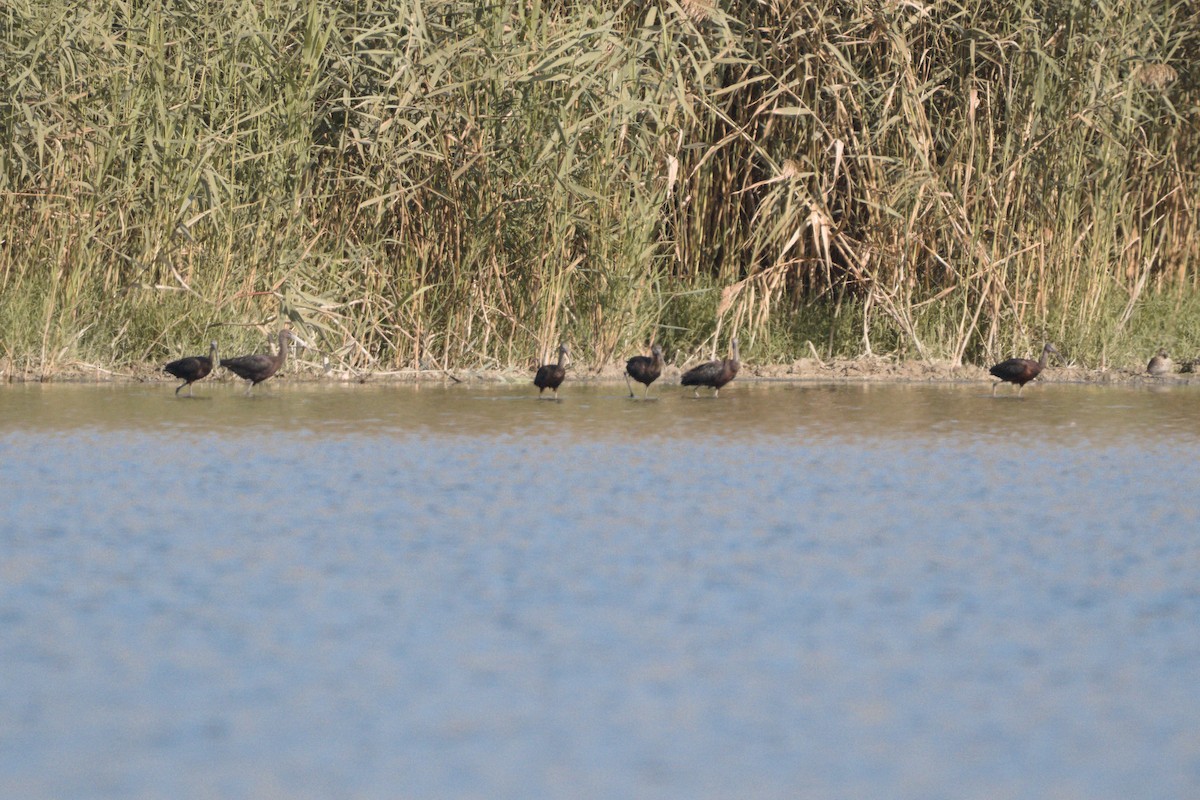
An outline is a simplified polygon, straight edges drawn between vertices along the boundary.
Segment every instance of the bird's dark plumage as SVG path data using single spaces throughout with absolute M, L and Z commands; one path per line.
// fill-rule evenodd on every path
M 1156 355 L 1149 360 L 1147 367 L 1147 372 L 1152 376 L 1161 376 L 1170 373 L 1173 368 L 1173 364 L 1165 349 L 1160 349 Z
M 714 398 L 718 395 L 719 389 L 734 379 L 740 368 L 738 343 L 736 338 L 731 341 L 732 358 L 728 359 L 711 361 L 697 366 L 684 373 L 681 379 L 682 386 L 695 386 L 694 394 L 698 397 L 698 387 L 703 386 L 711 386 L 714 390 Z
M 248 395 L 253 386 L 273 376 L 282 366 L 286 361 L 288 345 L 295 337 L 288 329 L 282 329 L 278 336 L 278 352 L 274 354 L 256 354 L 220 360 L 220 365 L 230 370 L 243 379 L 250 381 L 247 388 Z
M 648 396 L 649 387 L 661 374 L 663 366 L 663 357 L 661 345 L 656 344 L 651 347 L 651 356 L 636 356 L 628 360 L 625 373 L 631 397 L 635 396 L 629 381 L 630 377 L 646 386 L 644 398 Z
M 1024 385 L 1035 378 L 1043 371 L 1047 364 L 1048 353 L 1058 354 L 1056 347 L 1050 343 L 1046 343 L 1044 347 L 1039 361 L 1021 358 L 1012 358 L 994 365 L 990 370 L 990 374 L 999 379 L 993 384 L 992 391 L 993 396 L 998 385 L 1003 382 L 1009 382 L 1018 385 L 1018 397 L 1020 395 Z
M 568 356 L 568 349 L 564 343 L 558 348 L 558 360 L 556 364 L 550 364 L 542 365 L 536 372 L 533 383 L 539 388 L 539 396 L 541 396 L 545 389 L 551 389 L 556 399 L 558 389 L 565 377 L 565 366 Z
M 217 343 L 212 341 L 208 356 L 197 356 L 187 357 L 167 363 L 163 368 L 164 371 L 184 381 L 175 391 L 176 396 L 185 385 L 189 388 L 189 397 L 192 393 L 191 384 L 196 381 L 202 379 L 211 373 L 217 354 Z

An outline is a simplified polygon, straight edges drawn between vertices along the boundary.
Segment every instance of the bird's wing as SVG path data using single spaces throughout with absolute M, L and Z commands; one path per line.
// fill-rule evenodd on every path
M 261 369 L 266 367 L 271 363 L 269 357 L 261 354 L 256 354 L 228 359 L 222 359 L 221 365 L 227 367 L 234 368 Z

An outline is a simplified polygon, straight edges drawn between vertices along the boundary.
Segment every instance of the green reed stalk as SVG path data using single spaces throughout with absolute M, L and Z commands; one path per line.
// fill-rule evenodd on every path
M 1200 12 L 1185 0 L 908 6 L 860 2 L 713 3 L 702 0 L 478 5 L 464 0 L 271 0 L 265 3 L 12 0 L 0 17 L 0 352 L 30 373 L 82 364 L 126 365 L 175 357 L 217 336 L 226 351 L 261 345 L 264 333 L 286 323 L 303 329 L 337 368 L 351 371 L 532 365 L 565 340 L 578 363 L 618 361 L 658 340 L 671 356 L 721 352 L 735 332 L 750 359 L 887 353 L 974 362 L 1034 351 L 1051 338 L 1077 362 L 1138 362 L 1157 346 L 1200 351 L 1189 311 L 1196 303 L 1200 249 L 1200 131 L 1194 62 L 1200 50 Z

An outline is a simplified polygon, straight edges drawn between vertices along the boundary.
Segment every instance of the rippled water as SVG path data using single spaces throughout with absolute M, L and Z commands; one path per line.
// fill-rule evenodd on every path
M 988 386 L 846 386 L 737 383 L 709 401 L 665 385 L 657 402 L 627 401 L 623 387 L 567 385 L 561 402 L 538 401 L 523 387 L 325 387 L 278 384 L 249 399 L 235 386 L 198 384 L 196 400 L 176 400 L 166 386 L 0 386 L 0 796 L 19 798 L 1179 798 L 1200 796 L 1200 513 L 1196 495 L 1200 435 L 1199 390 L 1033 385 L 1022 400 L 988 397 Z

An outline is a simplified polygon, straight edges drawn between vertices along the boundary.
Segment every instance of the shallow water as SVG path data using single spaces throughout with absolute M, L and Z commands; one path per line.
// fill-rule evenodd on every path
M 1196 501 L 1200 390 L 1033 385 L 1021 400 L 988 396 L 989 386 L 742 384 L 709 401 L 663 385 L 655 402 L 628 401 L 623 386 L 565 386 L 561 402 L 537 401 L 522 387 L 329 387 L 277 384 L 248 399 L 233 385 L 197 384 L 195 400 L 175 399 L 167 386 L 0 386 L 0 796 L 30 798 L 818 798 L 1175 798 L 1200 796 L 1200 512 Z

